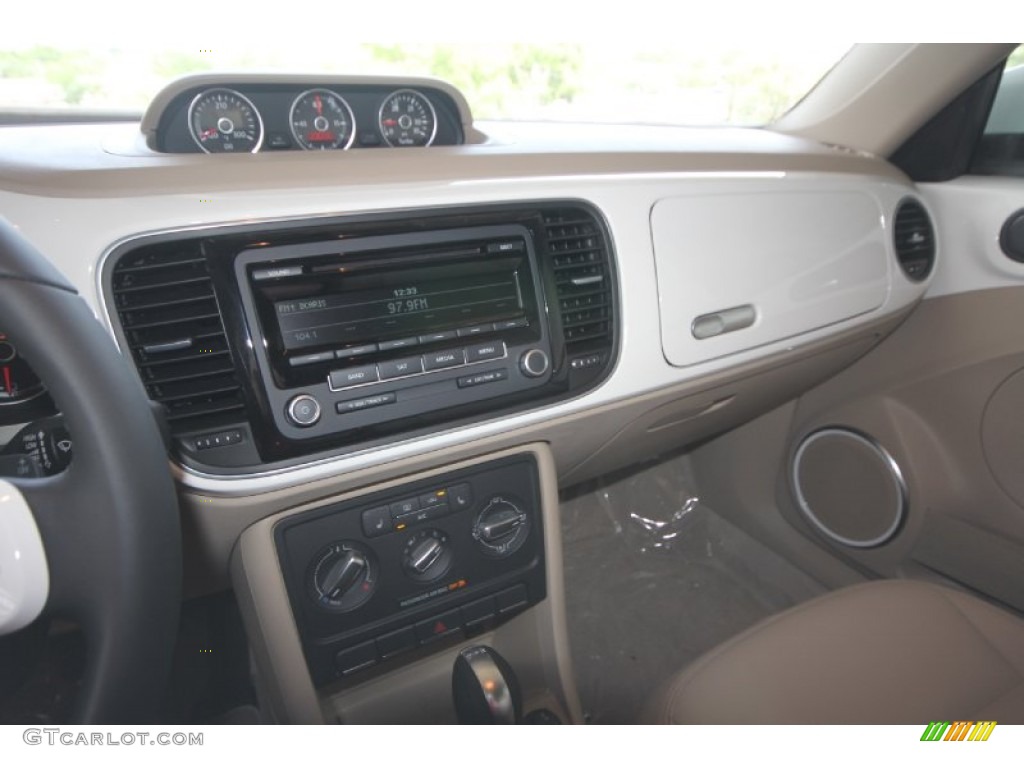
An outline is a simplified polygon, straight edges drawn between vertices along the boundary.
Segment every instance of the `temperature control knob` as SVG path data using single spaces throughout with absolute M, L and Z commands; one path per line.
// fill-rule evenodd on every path
M 523 510 L 522 502 L 501 496 L 495 496 L 490 499 L 477 517 L 472 530 L 472 535 L 486 554 L 498 557 L 505 557 L 514 553 L 526 540 L 529 534 L 530 518 Z
M 520 359 L 520 368 L 525 375 L 532 378 L 538 378 L 544 375 L 549 371 L 550 363 L 548 356 L 543 350 L 535 348 L 525 351 Z
M 373 557 L 356 543 L 343 541 L 331 545 L 319 554 L 311 567 L 310 586 L 311 596 L 321 608 L 341 612 L 348 611 L 360 606 L 370 598 L 376 585 L 377 571 Z
M 417 533 L 407 541 L 403 551 L 402 562 L 407 575 L 415 581 L 426 582 L 433 581 L 444 575 L 450 567 L 453 559 L 447 535 L 435 528 Z

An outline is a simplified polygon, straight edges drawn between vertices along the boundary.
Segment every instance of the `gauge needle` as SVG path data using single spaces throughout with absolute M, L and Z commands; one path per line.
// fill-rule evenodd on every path
M 384 125 L 389 127 L 393 126 L 397 124 L 397 120 L 393 119 L 385 119 L 383 122 Z
M 10 369 L 7 365 L 3 369 L 3 374 L 4 386 L 5 390 L 9 395 L 13 395 L 13 388 Z
M 315 107 L 319 116 L 323 114 L 323 108 L 321 96 L 317 94 L 314 99 Z

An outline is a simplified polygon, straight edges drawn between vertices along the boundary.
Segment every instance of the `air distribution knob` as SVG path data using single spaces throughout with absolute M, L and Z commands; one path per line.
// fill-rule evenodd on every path
M 418 582 L 429 582 L 441 577 L 449 570 L 454 558 L 447 534 L 435 529 L 429 529 L 417 533 L 408 539 L 403 550 L 402 559 L 404 570 L 409 577 Z
M 536 348 L 525 351 L 520 358 L 520 368 L 525 375 L 531 378 L 538 378 L 546 374 L 550 368 L 550 361 L 547 354 L 541 349 Z
M 525 506 L 522 502 L 509 496 L 494 496 L 486 504 L 475 520 L 471 534 L 486 554 L 499 558 L 511 555 L 521 547 L 529 535 L 530 517 L 524 510 Z

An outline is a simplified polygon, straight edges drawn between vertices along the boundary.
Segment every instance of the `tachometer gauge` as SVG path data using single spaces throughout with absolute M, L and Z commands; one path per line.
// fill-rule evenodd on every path
M 0 333 L 0 408 L 25 402 L 37 396 L 43 392 L 44 388 L 39 379 L 27 364 L 18 354 L 16 347 L 4 334 Z
M 293 102 L 290 113 L 291 131 L 297 143 L 305 150 L 347 149 L 351 144 L 355 135 L 355 123 L 353 114 L 348 104 L 342 97 L 330 90 L 314 89 L 300 94 Z
M 384 139 L 390 146 L 398 147 L 429 146 L 436 136 L 437 124 L 436 113 L 432 104 L 423 94 L 413 90 L 403 89 L 390 94 L 382 104 L 379 115 L 379 127 Z
M 263 125 L 261 116 L 251 101 L 236 91 L 224 88 L 216 88 L 198 94 L 189 107 L 188 118 L 191 135 L 201 149 L 208 153 L 230 153 L 255 152 L 260 148 L 263 138 Z

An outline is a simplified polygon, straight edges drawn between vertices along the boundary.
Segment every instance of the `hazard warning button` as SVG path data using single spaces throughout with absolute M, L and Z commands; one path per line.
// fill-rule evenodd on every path
M 415 634 L 420 644 L 426 644 L 440 638 L 448 636 L 459 631 L 461 627 L 461 613 L 455 609 L 420 622 L 415 625 Z

